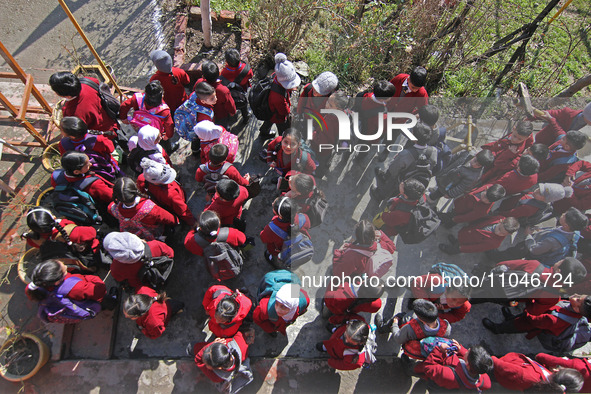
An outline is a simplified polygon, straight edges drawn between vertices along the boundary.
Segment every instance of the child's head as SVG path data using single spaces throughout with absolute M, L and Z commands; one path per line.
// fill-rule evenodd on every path
M 424 123 L 428 126 L 431 127 L 435 126 L 439 118 L 440 114 L 438 108 L 434 105 L 428 105 L 421 107 L 418 111 L 418 117 L 420 121 Z
M 432 136 L 432 129 L 423 122 L 418 122 L 412 130 L 412 133 L 417 139 L 414 144 L 421 145 L 427 145 Z
M 360 220 L 355 228 L 355 240 L 357 244 L 362 245 L 371 246 L 376 240 L 376 230 L 373 224 L 369 221 L 365 220 Z
M 216 63 L 215 63 L 211 61 L 206 61 L 201 65 L 203 77 L 206 81 L 208 83 L 211 85 L 215 84 L 219 77 L 219 69 Z
M 373 92 L 375 97 L 383 100 L 388 99 L 394 96 L 395 92 L 395 88 L 393 84 L 386 80 L 379 80 L 374 84 L 373 88 Z
M 548 156 L 549 152 L 549 148 L 545 145 L 540 143 L 536 143 L 532 145 L 532 146 L 525 150 L 524 154 L 530 155 L 532 156 L 537 160 L 541 162 L 546 160 Z
M 538 173 L 540 165 L 539 161 L 534 158 L 533 156 L 529 155 L 522 155 L 518 163 L 518 169 L 519 173 L 525 176 L 530 176 Z
M 502 185 L 498 184 L 492 184 L 486 191 L 482 193 L 481 199 L 486 202 L 491 203 L 495 202 L 505 197 L 506 193 L 505 189 Z
M 237 49 L 233 48 L 229 49 L 225 52 L 225 60 L 228 66 L 234 68 L 238 67 L 240 64 L 240 53 Z
M 326 108 L 331 109 L 345 110 L 349 105 L 349 96 L 345 92 L 341 90 L 337 90 L 330 95 L 326 103 Z
M 574 284 L 579 283 L 587 276 L 587 271 L 585 267 L 582 262 L 577 259 L 573 257 L 566 257 L 566 258 L 554 264 L 552 268 L 554 273 L 560 273 L 563 278 L 571 278 Z
M 236 300 L 238 293 L 233 294 L 224 296 L 217 305 L 215 313 L 215 319 L 218 324 L 228 324 L 235 318 L 238 313 L 240 306 Z
M 295 192 L 295 194 L 307 197 L 314 191 L 315 185 L 314 178 L 307 174 L 301 173 L 293 175 L 289 178 L 289 185 L 292 192 Z
M 151 150 L 158 149 L 157 144 L 161 141 L 162 137 L 160 130 L 150 125 L 143 125 L 138 131 L 137 140 L 137 144 L 141 149 L 146 150 Z
M 548 376 L 548 384 L 551 384 L 550 390 L 543 390 L 558 393 L 573 393 L 580 392 L 585 382 L 583 375 L 579 371 L 572 368 L 562 368 Z
M 240 194 L 240 187 L 234 180 L 228 179 L 221 179 L 216 185 L 216 191 L 219 196 L 222 200 L 229 201 L 234 201 Z
M 84 153 L 76 151 L 68 151 L 62 156 L 61 161 L 61 165 L 67 175 L 72 176 L 78 176 L 86 174 L 91 168 L 91 163 L 88 156 Z
M 195 88 L 195 92 L 199 100 L 204 103 L 213 106 L 217 101 L 216 93 L 214 88 L 209 84 L 204 81 L 196 84 Z
M 410 178 L 400 183 L 400 192 L 404 198 L 410 201 L 416 201 L 420 199 L 424 195 L 426 187 L 419 181 L 413 178 Z
M 564 150 L 572 152 L 582 149 L 585 145 L 587 140 L 587 136 L 581 132 L 577 130 L 572 130 L 567 132 L 565 136 L 561 139 L 561 144 Z
M 338 79 L 336 75 L 332 72 L 326 71 L 317 76 L 312 82 L 312 86 L 314 91 L 313 94 L 316 96 L 328 96 L 334 92 L 335 92 L 338 87 Z
M 483 347 L 479 345 L 475 345 L 470 348 L 465 358 L 468 368 L 472 373 L 479 374 L 484 374 L 492 371 L 493 367 L 493 361 L 490 355 Z
M 559 224 L 567 231 L 581 231 L 585 229 L 589 224 L 589 220 L 586 215 L 576 208 L 571 206 L 565 213 L 563 213 L 559 219 Z
M 41 207 L 35 207 L 28 212 L 26 217 L 26 221 L 29 228 L 34 232 L 40 234 L 50 233 L 53 229 L 55 227 L 56 219 L 55 215 L 49 210 L 45 208 Z
M 112 258 L 123 264 L 132 264 L 138 262 L 144 256 L 145 248 L 145 243 L 137 235 L 127 232 L 111 232 L 106 235 L 103 241 L 103 247 Z
M 482 167 L 486 169 L 492 166 L 492 165 L 494 161 L 494 157 L 493 153 L 489 150 L 488 149 L 484 149 L 479 152 L 478 152 L 474 158 L 471 163 L 473 168 L 478 168 Z
M 221 369 L 224 370 L 228 370 L 232 368 L 235 362 L 235 359 L 229 349 L 225 344 L 218 342 L 214 342 L 205 349 L 202 356 L 202 360 L 206 367 L 211 370 Z
M 53 259 L 46 260 L 36 266 L 35 267 L 31 275 L 31 282 L 28 286 L 28 289 L 34 299 L 39 300 L 44 299 L 47 294 L 46 292 L 48 288 L 55 286 L 61 283 L 67 272 L 67 268 L 61 261 Z
M 379 284 L 376 286 L 372 286 L 369 282 L 371 281 L 362 281 L 360 286 L 357 290 L 357 296 L 359 299 L 374 300 L 381 298 L 384 292 L 384 285 L 382 281 L 379 281 Z
M 365 345 L 367 341 L 369 334 L 369 326 L 364 321 L 360 320 L 348 320 L 346 328 L 344 335 L 344 343 L 348 346 L 354 348 L 362 349 Z
M 283 152 L 289 155 L 295 152 L 300 148 L 301 142 L 301 135 L 299 131 L 294 128 L 289 128 L 282 133 L 281 148 Z
M 574 311 L 588 318 L 591 318 L 591 296 L 587 295 L 572 294 L 569 298 L 570 305 Z
M 159 80 L 155 80 L 148 83 L 145 88 L 144 104 L 148 107 L 156 107 L 162 104 L 163 94 L 163 89 L 161 84 Z
M 143 174 L 146 182 L 150 183 L 154 185 L 167 185 L 173 183 L 176 179 L 177 172 L 171 167 L 165 164 L 160 163 L 145 157 L 141 159 L 140 165 L 143 170 Z
M 209 161 L 214 165 L 219 165 L 226 161 L 229 152 L 229 148 L 223 144 L 214 144 L 211 148 L 208 154 Z
M 413 301 L 412 308 L 416 315 L 419 320 L 426 324 L 432 324 L 436 322 L 438 318 L 438 311 L 436 306 L 430 301 L 423 299 L 417 299 Z
M 62 119 L 60 123 L 60 128 L 64 135 L 65 136 L 72 139 L 79 139 L 84 137 L 88 133 L 88 128 L 85 122 L 81 119 L 75 116 L 67 116 Z
M 281 220 L 286 221 L 291 221 L 292 215 L 296 213 L 296 204 L 288 197 L 281 196 L 277 198 L 273 201 L 272 208 L 273 206 L 273 211 Z
M 55 93 L 61 97 L 69 98 L 73 98 L 79 96 L 82 88 L 78 77 L 70 72 L 58 72 L 50 75 L 49 83 L 52 89 Z
M 128 205 L 135 203 L 135 199 L 141 195 L 134 180 L 128 177 L 122 177 L 115 180 L 113 187 L 113 199 L 115 203 L 122 203 Z
M 507 217 L 500 222 L 495 228 L 495 232 L 497 235 L 506 236 L 512 234 L 518 230 L 520 226 L 519 222 L 516 218 L 512 217 Z
M 149 55 L 151 60 L 158 71 L 168 74 L 172 73 L 172 69 L 173 65 L 172 57 L 166 52 L 162 50 L 154 50 Z
M 524 120 L 520 120 L 514 126 L 510 137 L 511 143 L 515 144 L 519 144 L 523 142 L 532 134 L 533 130 L 533 124 L 529 121 Z
M 216 212 L 212 211 L 204 211 L 200 216 L 198 225 L 197 230 L 201 235 L 207 239 L 216 239 L 219 231 L 221 224 L 219 217 Z
M 565 187 L 559 184 L 549 183 L 540 183 L 537 189 L 532 193 L 535 199 L 549 203 L 553 203 L 562 199 L 571 197 L 573 193 L 573 189 L 570 187 Z
M 426 84 L 427 71 L 424 67 L 418 66 L 413 69 L 410 75 L 409 80 L 409 87 L 412 92 L 416 92 Z
M 154 302 L 159 300 L 154 300 L 154 297 L 150 296 L 146 294 L 131 294 L 123 303 L 123 312 L 126 317 L 135 320 L 140 317 L 146 314 L 149 310 Z
M 282 53 L 277 53 L 274 58 L 275 62 L 275 77 L 277 81 L 284 89 L 289 90 L 293 90 L 299 86 L 301 82 L 301 80 L 294 67 L 292 63 L 288 60 L 286 55 Z

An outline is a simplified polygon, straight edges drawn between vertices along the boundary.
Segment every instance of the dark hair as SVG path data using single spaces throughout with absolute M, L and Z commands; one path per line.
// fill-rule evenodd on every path
M 471 371 L 480 374 L 484 374 L 492 371 L 494 366 L 493 361 L 490 355 L 485 348 L 479 345 L 473 345 L 470 349 L 466 360 Z
M 384 99 L 393 97 L 396 91 L 394 85 L 388 81 L 384 80 L 379 80 L 374 84 L 373 91 L 375 97 Z
M 140 317 L 147 313 L 155 301 L 156 302 L 163 303 L 165 299 L 165 293 L 161 293 L 155 298 L 146 294 L 133 294 L 128 297 L 123 303 L 123 310 L 128 316 L 133 317 Z
M 421 145 L 426 145 L 429 141 L 431 139 L 432 133 L 432 129 L 424 123 L 420 121 L 419 121 L 412 130 L 412 134 L 417 138 L 416 144 Z
M 217 234 L 221 226 L 221 222 L 219 217 L 216 212 L 212 211 L 204 211 L 200 215 L 198 223 L 197 232 L 205 238 L 208 239 L 213 239 L 217 238 Z
M 589 224 L 589 220 L 586 215 L 581 212 L 581 211 L 574 207 L 570 207 L 565 213 L 565 220 L 571 231 L 581 231 L 585 229 Z
M 581 131 L 575 130 L 571 130 L 566 133 L 566 134 L 564 138 L 566 138 L 567 142 L 576 150 L 582 149 L 585 145 L 587 141 L 587 136 L 583 133 Z
M 533 130 L 533 126 L 532 122 L 525 120 L 520 120 L 515 124 L 514 128 L 518 135 L 528 137 L 532 134 Z
M 515 232 L 519 229 L 520 225 L 519 221 L 516 218 L 512 217 L 508 217 L 504 219 L 503 219 L 501 223 L 502 223 L 505 230 L 510 234 L 514 233 Z
M 582 389 L 585 380 L 582 374 L 577 370 L 570 368 L 561 368 L 549 376 L 547 381 L 543 379 L 524 391 L 525 392 L 530 392 L 539 393 L 543 392 L 558 393 L 573 393 L 578 392 Z
M 234 361 L 235 362 L 240 365 L 240 357 L 229 349 L 226 345 L 218 342 L 214 342 L 207 346 L 203 352 L 202 361 L 207 365 L 215 369 L 220 368 L 227 369 L 231 367 Z M 236 367 L 235 370 L 239 370 Z
M 27 224 L 30 229 L 37 234 L 50 233 L 55 227 L 68 245 L 71 245 L 72 243 L 68 234 L 55 218 L 52 212 L 43 207 L 36 207 L 29 211 L 26 217 Z
M 73 172 L 75 171 L 81 171 L 89 157 L 84 153 L 76 151 L 67 151 L 61 158 L 61 165 L 67 175 L 74 176 L 79 176 Z
M 227 158 L 228 157 L 229 149 L 226 145 L 222 144 L 216 144 L 211 147 L 211 148 L 208 154 L 208 157 L 212 164 L 217 165 L 218 165 L 224 162 Z
M 195 85 L 195 89 L 194 89 L 197 96 L 200 100 L 204 100 L 211 96 L 213 94 L 215 94 L 215 90 L 211 85 L 204 81 Z
M 369 221 L 365 220 L 360 220 L 355 227 L 355 240 L 357 244 L 362 245 L 372 245 L 376 240 L 376 230 L 373 224 Z
M 128 177 L 122 177 L 115 180 L 113 187 L 113 201 L 116 203 L 130 204 L 133 203 L 136 197 L 141 195 L 134 180 Z
M 549 150 L 548 146 L 545 145 L 540 143 L 534 143 L 529 149 L 530 154 L 536 159 L 539 161 L 545 161 L 548 156 Z
M 282 139 L 287 137 L 290 136 L 292 137 L 300 144 L 302 137 L 301 133 L 296 129 L 294 128 L 287 128 L 282 134 Z
M 236 199 L 240 194 L 240 186 L 234 180 L 228 179 L 221 179 L 216 185 L 215 189 L 221 198 L 227 201 L 232 201 Z
M 53 286 L 64 278 L 64 275 L 59 261 L 54 259 L 48 259 L 35 266 L 31 275 L 31 282 L 40 288 L 33 290 L 29 288 L 28 293 L 31 298 L 39 301 L 48 297 L 48 288 Z
M 424 194 L 426 189 L 423 183 L 413 178 L 410 178 L 403 181 L 404 194 L 405 194 L 407 198 L 411 201 L 416 201 L 420 199 Z
M 239 293 L 235 292 L 231 295 L 227 295 L 222 298 L 217 305 L 215 313 L 225 321 L 228 322 L 232 321 L 238 313 L 240 308 L 240 305 L 236 299 Z
M 284 221 L 291 221 L 292 215 L 296 213 L 297 208 L 293 200 L 288 197 L 281 196 L 276 198 L 273 202 L 272 206 L 275 213 Z
M 583 302 L 582 307 L 581 314 L 587 318 L 587 319 L 591 319 L 591 296 L 587 295 L 589 296 L 586 296 Z
M 340 90 L 335 90 L 337 91 L 332 92 L 329 97 L 333 98 L 335 104 L 338 109 L 343 110 L 349 107 L 349 97 L 344 91 Z
M 62 119 L 60 123 L 60 127 L 63 132 L 67 135 L 76 138 L 76 139 L 84 137 L 88 133 L 88 128 L 85 122 L 81 119 L 75 116 L 67 116 Z
M 498 184 L 492 184 L 486 191 L 486 197 L 489 201 L 490 202 L 495 202 L 505 197 L 506 193 L 505 189 L 502 185 Z
M 539 161 L 534 158 L 533 156 L 529 155 L 522 155 L 518 163 L 518 167 L 519 171 L 522 175 L 529 176 L 538 173 L 540 165 Z
M 494 155 L 491 151 L 487 149 L 484 149 L 477 153 L 475 157 L 478 163 L 485 169 L 493 165 L 494 159 Z
M 156 107 L 162 104 L 163 94 L 163 89 L 161 84 L 159 80 L 155 80 L 147 84 L 145 87 L 144 103 L 146 107 Z
M 438 311 L 436 306 L 430 301 L 423 299 L 416 299 L 412 304 L 412 309 L 420 320 L 428 324 L 435 322 L 438 318 Z
M 231 67 L 238 67 L 240 64 L 241 59 L 240 58 L 240 53 L 237 49 L 233 48 L 229 48 L 225 53 L 225 60 L 227 64 Z
M 440 114 L 438 108 L 434 105 L 429 105 L 422 106 L 418 111 L 418 116 L 420 121 L 431 127 L 433 127 L 437 122 L 439 118 Z
M 363 299 L 374 300 L 379 298 L 383 295 L 384 291 L 384 283 L 380 280 L 378 286 L 371 286 L 369 281 L 362 281 L 361 285 L 357 291 L 357 295 L 359 299 Z
M 216 63 L 215 63 L 211 61 L 207 61 L 201 64 L 203 77 L 206 81 L 208 83 L 211 85 L 215 83 L 219 77 L 219 69 Z
M 417 87 L 422 87 L 426 84 L 427 71 L 425 68 L 421 66 L 416 66 L 410 74 L 410 80 L 413 85 Z
M 361 320 L 350 320 L 347 322 L 346 331 L 347 335 L 353 340 L 358 343 L 358 347 L 361 351 L 365 345 L 367 341 L 369 334 L 369 328 L 368 324 Z
M 76 97 L 80 95 L 81 89 L 81 85 L 80 81 L 77 76 L 76 76 L 70 72 L 58 72 L 50 75 L 49 83 L 53 91 L 60 96 L 64 97 L 69 96 Z
M 573 257 L 565 257 L 559 267 L 562 277 L 566 277 L 571 274 L 572 282 L 575 283 L 580 283 L 587 275 L 587 271 L 584 265 L 577 259 Z
M 294 183 L 297 190 L 300 194 L 307 198 L 315 189 L 315 185 L 314 178 L 308 174 L 300 173 L 295 174 L 297 175 L 292 175 L 290 178 Z

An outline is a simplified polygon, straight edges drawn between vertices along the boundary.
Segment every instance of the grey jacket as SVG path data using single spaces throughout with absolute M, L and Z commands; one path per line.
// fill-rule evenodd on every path
M 484 168 L 473 168 L 469 162 L 475 156 L 467 151 L 463 151 L 453 155 L 450 163 L 441 173 L 436 176 L 437 187 L 440 191 L 452 198 L 459 197 L 472 190 L 480 178 L 483 172 Z

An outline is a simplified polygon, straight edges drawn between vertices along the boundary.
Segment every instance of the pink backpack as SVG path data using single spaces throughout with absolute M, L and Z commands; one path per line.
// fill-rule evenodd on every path
M 208 141 L 201 141 L 201 148 L 203 157 L 208 158 L 209 151 L 213 145 L 218 144 L 222 144 L 226 145 L 229 149 L 228 156 L 226 160 L 227 162 L 232 163 L 234 162 L 236 155 L 238 151 L 239 145 L 238 137 L 224 129 L 221 136 L 217 139 Z
M 139 109 L 133 111 L 133 114 L 129 113 L 127 117 L 130 125 L 131 125 L 137 130 L 146 125 L 152 126 L 162 131 L 163 124 L 165 117 L 157 114 L 163 110 L 169 108 L 167 104 L 162 103 L 158 106 L 148 110 L 145 106 L 144 101 L 145 95 L 141 93 L 135 93 L 134 95 L 139 106 Z
M 142 222 L 142 221 L 152 210 L 156 205 L 153 201 L 147 199 L 137 213 L 131 218 L 124 217 L 120 212 L 118 208 L 118 204 L 113 203 L 110 207 L 110 210 L 113 215 L 119 222 L 120 232 L 129 232 L 147 241 L 151 241 L 162 235 L 164 232 L 164 227 L 160 225 L 148 225 Z

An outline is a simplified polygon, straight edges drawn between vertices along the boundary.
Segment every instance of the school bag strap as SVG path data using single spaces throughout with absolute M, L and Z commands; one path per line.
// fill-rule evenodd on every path
M 157 112 L 159 112 L 166 109 L 170 109 L 166 103 L 162 103 L 157 106 L 150 109 L 147 109 L 144 102 L 145 98 L 145 94 L 141 93 L 135 93 L 134 95 L 138 104 L 139 110 L 143 110 L 148 112 L 156 117 L 164 119 L 166 117 L 163 115 L 157 115 Z
M 580 319 L 580 317 L 571 316 L 561 312 L 554 310 L 550 313 L 554 316 L 572 325 L 576 324 Z
M 547 208 L 550 204 L 547 203 L 536 199 L 535 198 L 532 198 L 528 199 L 520 199 L 518 203 L 520 205 L 529 205 L 534 207 L 540 210 Z
M 248 74 L 251 69 L 251 68 L 248 63 L 245 63 L 244 67 L 243 68 L 240 72 L 235 78 L 233 82 L 237 84 L 237 85 L 241 85 L 244 79 Z
M 576 162 L 579 160 L 576 154 L 572 154 L 574 155 L 560 157 L 550 161 L 550 166 L 567 164 L 571 164 Z
M 148 263 L 152 260 L 153 256 L 150 248 L 147 242 L 143 241 L 142 242 L 144 246 L 144 252 L 141 260 L 144 262 Z
M 270 229 L 278 236 L 284 240 L 289 238 L 289 233 L 288 233 L 280 228 L 275 223 L 271 222 L 269 224 Z M 301 229 L 304 225 L 306 223 L 306 219 L 305 215 L 301 214 L 298 214 L 298 222 L 299 226 L 298 230 L 302 230 Z
M 64 297 L 68 295 L 69 293 L 77 283 L 81 281 L 82 279 L 73 276 L 69 276 L 71 277 L 66 278 L 62 283 L 55 291 L 56 295 L 59 297 Z
M 194 238 L 195 242 L 203 249 L 204 249 L 212 243 L 208 241 L 199 234 L 198 231 L 195 231 Z

